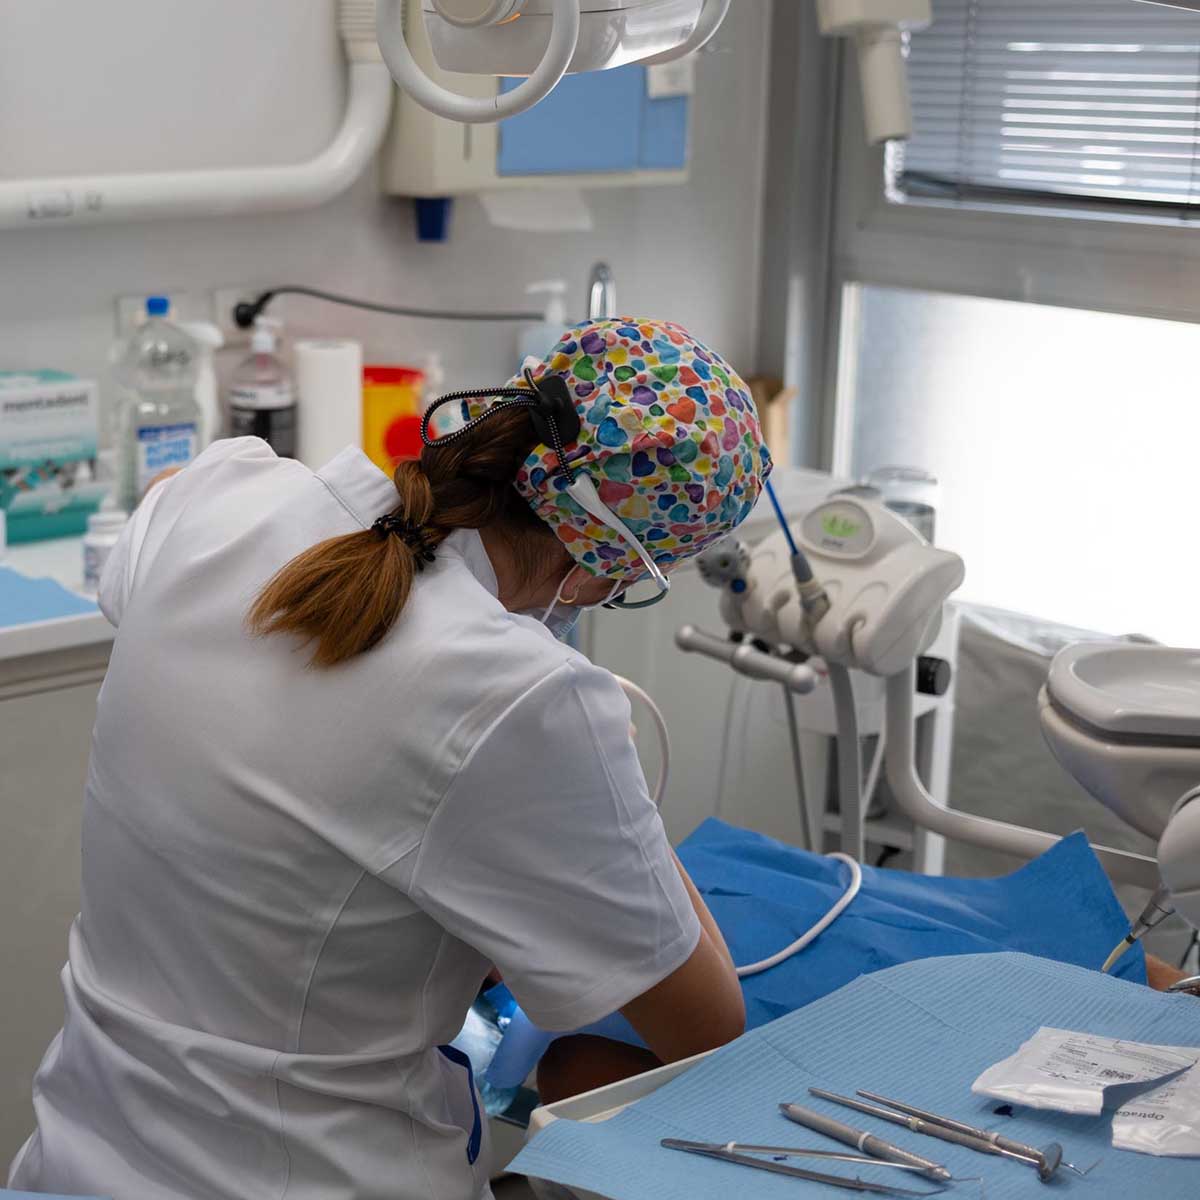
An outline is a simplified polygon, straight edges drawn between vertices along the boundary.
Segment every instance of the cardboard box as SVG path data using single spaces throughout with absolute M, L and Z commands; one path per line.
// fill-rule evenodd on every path
M 0 506 L 6 510 L 9 543 L 85 533 L 88 516 L 97 509 L 108 488 L 96 480 L 98 437 L 98 393 L 96 383 L 58 370 L 0 371 Z

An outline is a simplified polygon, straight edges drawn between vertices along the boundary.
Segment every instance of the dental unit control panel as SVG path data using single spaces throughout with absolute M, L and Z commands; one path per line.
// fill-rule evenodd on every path
M 828 494 L 789 521 L 768 480 L 767 491 L 781 528 L 750 550 L 732 538 L 699 557 L 701 576 L 721 590 L 720 612 L 729 630 L 726 639 L 686 625 L 676 633 L 677 646 L 724 662 L 742 675 L 782 683 L 799 792 L 804 793 L 793 694 L 811 691 L 818 679 L 809 659 L 823 659 L 836 716 L 838 792 L 842 848 L 860 862 L 865 851 L 865 801 L 860 758 L 858 715 L 852 669 L 885 679 L 902 674 L 908 681 L 908 715 L 895 722 L 889 713 L 886 744 L 892 757 L 905 756 L 914 781 L 911 693 L 917 682 L 916 660 L 931 646 L 941 625 L 943 604 L 963 580 L 964 568 L 959 556 L 931 545 L 913 526 L 878 502 L 840 491 Z M 802 793 L 800 803 L 806 844 L 816 848 L 818 840 Z M 910 738 L 893 736 L 892 727 L 907 721 Z
M 783 530 L 765 539 L 754 551 L 745 574 L 745 589 L 724 591 L 720 613 L 731 630 L 749 633 L 773 646 L 785 646 L 881 677 L 896 673 L 927 650 L 938 633 L 943 603 L 963 581 L 964 567 L 959 556 L 928 544 L 908 523 L 879 504 L 836 495 L 803 516 L 792 534 L 827 598 L 828 608 L 814 623 L 796 586 L 788 537 Z

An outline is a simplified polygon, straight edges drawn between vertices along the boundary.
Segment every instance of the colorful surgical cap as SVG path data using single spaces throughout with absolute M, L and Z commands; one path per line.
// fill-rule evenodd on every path
M 719 355 L 700 343 L 678 324 L 622 318 L 581 324 L 567 331 L 541 365 L 533 369 L 535 380 L 552 373 L 565 379 L 583 424 L 578 439 L 566 447 L 566 459 L 576 470 L 587 471 L 604 503 L 622 519 L 665 572 L 732 531 L 753 509 L 772 466 L 747 385 Z M 644 565 L 616 531 L 587 514 L 569 495 L 553 449 L 537 446 L 517 474 L 516 487 L 543 521 L 550 525 L 576 562 L 595 575 L 635 579 L 644 573 Z

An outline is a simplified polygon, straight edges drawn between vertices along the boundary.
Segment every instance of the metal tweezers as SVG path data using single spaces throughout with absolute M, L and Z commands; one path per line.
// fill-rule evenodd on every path
M 938 1188 L 926 1191 L 917 1191 L 801 1168 L 771 1159 L 758 1158 L 734 1148 L 736 1143 L 725 1144 L 697 1142 L 668 1138 L 661 1140 L 660 1146 L 807 1181 L 821 1183 L 846 1190 L 885 1196 L 912 1197 L 925 1197 L 938 1195 L 946 1189 Z M 742 1146 L 740 1150 L 781 1155 L 810 1154 L 814 1152 L 777 1147 Z M 885 1163 L 832 1153 L 817 1152 L 817 1156 L 848 1161 L 864 1161 L 873 1166 L 889 1166 Z

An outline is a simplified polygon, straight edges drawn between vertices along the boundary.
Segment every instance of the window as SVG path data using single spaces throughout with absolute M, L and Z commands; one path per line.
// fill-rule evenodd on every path
M 850 285 L 847 289 L 834 472 L 861 477 L 883 464 L 926 468 L 940 480 L 936 541 L 963 554 L 967 571 L 960 597 L 1107 633 L 1139 632 L 1176 645 L 1200 646 L 1200 492 L 1196 452 L 1200 441 L 1200 326 L 1164 320 L 874 286 Z
M 895 143 L 888 153 L 888 183 L 893 198 L 1109 207 L 1173 217 L 1200 213 L 1200 13 L 1125 0 L 933 0 L 934 24 L 911 37 L 909 64 L 914 110 L 914 137 L 906 144 Z

